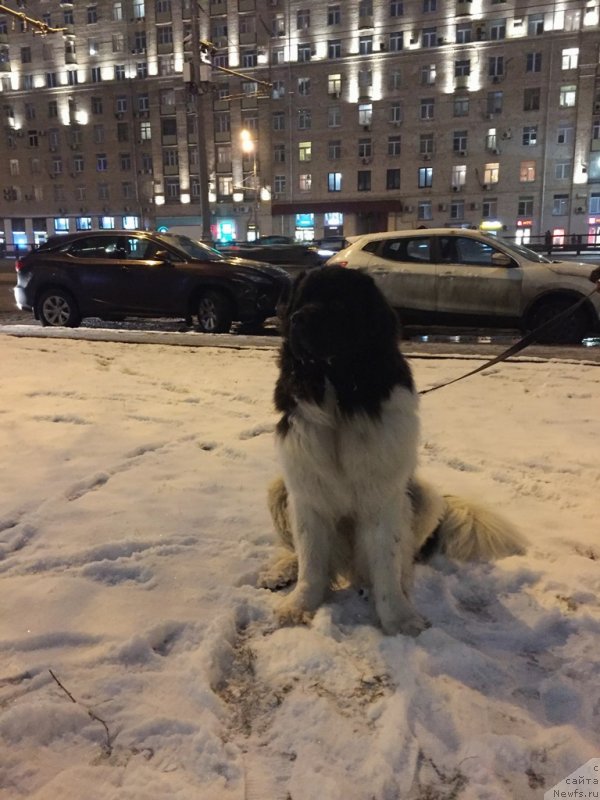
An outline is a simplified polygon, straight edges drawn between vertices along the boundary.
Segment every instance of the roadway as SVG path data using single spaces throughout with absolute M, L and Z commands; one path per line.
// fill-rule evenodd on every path
M 60 338 L 91 338 L 102 341 L 117 341 L 146 342 L 156 333 L 156 340 L 164 344 L 179 344 L 187 346 L 225 345 L 232 346 L 237 342 L 244 346 L 277 347 L 278 343 L 277 330 L 273 327 L 267 327 L 263 335 L 254 337 L 245 334 L 241 336 L 231 335 L 209 336 L 195 332 L 180 320 L 133 320 L 122 323 L 109 323 L 94 319 L 85 319 L 79 329 L 60 329 Z M 410 334 L 404 342 L 402 348 L 405 353 L 419 355 L 486 357 L 496 356 L 519 339 L 518 333 L 482 331 L 478 333 L 471 332 L 460 335 L 449 335 L 441 333 L 425 336 Z M 15 283 L 14 261 L 4 260 L 0 262 L 0 334 L 17 334 L 21 336 L 54 337 L 58 335 L 57 329 L 44 328 L 27 312 L 21 312 L 16 308 L 12 290 Z M 519 354 L 519 358 L 566 359 L 600 364 L 600 338 L 585 346 L 560 346 L 532 345 Z

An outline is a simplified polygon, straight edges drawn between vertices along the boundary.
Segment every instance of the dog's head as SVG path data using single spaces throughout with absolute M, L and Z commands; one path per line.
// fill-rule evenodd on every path
M 300 361 L 318 364 L 349 363 L 367 353 L 381 352 L 397 346 L 398 324 L 396 315 L 379 290 L 370 276 L 355 270 L 332 266 L 320 268 L 301 274 L 294 282 L 289 301 L 282 315 L 282 334 L 290 349 L 293 357 Z

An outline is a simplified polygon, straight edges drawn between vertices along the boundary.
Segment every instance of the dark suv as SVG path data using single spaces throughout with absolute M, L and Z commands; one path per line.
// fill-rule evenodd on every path
M 232 322 L 259 324 L 275 314 L 278 303 L 289 289 L 290 278 L 283 270 L 266 264 L 221 254 L 215 250 L 183 235 L 111 230 L 68 234 L 54 237 L 16 262 L 17 284 L 14 290 L 17 307 L 31 311 L 45 325 L 77 327 L 83 317 L 92 316 L 111 320 L 129 317 L 167 317 L 184 318 L 190 323 L 195 315 L 201 331 L 213 333 L 228 332 Z

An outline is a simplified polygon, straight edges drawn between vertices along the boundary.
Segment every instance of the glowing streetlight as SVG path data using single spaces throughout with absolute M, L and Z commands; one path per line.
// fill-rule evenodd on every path
M 253 208 L 254 226 L 254 237 L 258 238 L 258 223 L 259 199 L 259 190 L 257 168 L 256 144 L 252 136 L 250 131 L 246 129 L 242 129 L 240 133 L 241 145 L 242 151 L 246 157 L 252 156 L 253 160 L 253 176 L 254 204 Z
M 255 145 L 251 135 L 250 131 L 246 129 L 242 129 L 240 135 L 242 150 L 245 154 L 255 153 Z

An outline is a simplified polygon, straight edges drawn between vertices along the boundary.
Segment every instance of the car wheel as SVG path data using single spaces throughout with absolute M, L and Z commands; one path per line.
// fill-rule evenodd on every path
M 572 314 L 543 330 L 536 337 L 536 341 L 543 344 L 579 344 L 590 328 L 588 315 L 583 308 L 579 308 Z M 549 298 L 535 307 L 529 317 L 528 328 L 534 330 L 554 318 L 574 304 L 575 300 L 570 298 Z
M 71 294 L 64 290 L 58 288 L 46 290 L 40 297 L 37 304 L 37 315 L 43 326 L 55 326 L 78 327 L 81 321 L 81 315 L 74 299 Z
M 197 312 L 198 323 L 200 331 L 207 333 L 227 333 L 231 327 L 232 319 L 231 305 L 227 297 L 220 293 L 215 291 L 209 291 L 202 295 L 198 301 Z

